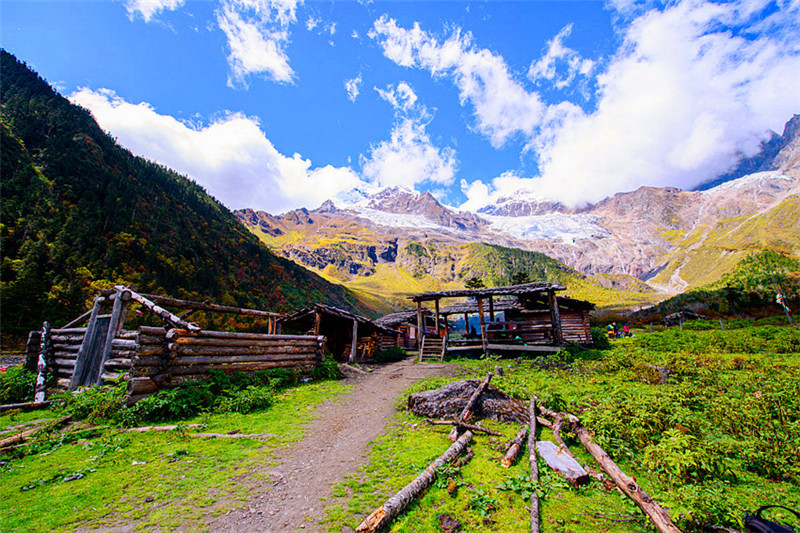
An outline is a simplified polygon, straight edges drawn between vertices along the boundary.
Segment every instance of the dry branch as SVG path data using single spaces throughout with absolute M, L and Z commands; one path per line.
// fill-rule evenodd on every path
M 279 435 L 267 433 L 250 434 L 234 433 L 198 433 L 182 432 L 183 436 L 199 438 L 230 438 L 235 439 L 246 438 L 261 439 L 277 437 Z M 186 426 L 171 425 L 169 426 L 147 426 L 124 429 L 125 432 L 145 433 L 146 432 L 166 432 L 178 430 L 182 428 L 187 429 L 191 428 L 202 427 L 198 424 L 191 424 Z
M 431 425 L 454 425 L 467 430 L 470 430 L 474 432 L 479 432 L 495 436 L 499 436 L 502 434 L 496 431 L 490 430 L 479 425 L 468 424 L 460 422 L 456 420 L 440 420 L 426 419 L 426 422 Z
M 520 452 L 524 441 L 527 434 L 528 428 L 523 425 L 519 430 L 515 438 L 510 442 L 506 452 L 501 462 L 501 467 L 508 468 L 513 464 Z
M 475 408 L 481 395 L 489 384 L 490 381 L 493 375 L 492 373 L 488 373 L 485 379 L 484 379 L 470 398 L 460 415 L 459 418 L 462 422 L 467 422 L 471 418 Z
M 572 432 L 576 435 L 587 450 L 595 459 L 603 470 L 626 495 L 630 497 L 651 520 L 658 531 L 662 533 L 681 533 L 672 521 L 667 511 L 662 508 L 645 492 L 638 485 L 634 479 L 626 474 L 618 467 L 604 450 L 592 441 L 589 432 L 576 417 L 569 415 L 569 421 Z
M 70 416 L 66 416 L 51 422 L 39 425 L 0 440 L 0 449 L 5 449 L 23 442 L 30 437 L 42 430 L 52 430 L 70 421 L 73 418 Z
M 467 431 L 438 458 L 419 475 L 399 492 L 390 498 L 378 509 L 365 518 L 356 529 L 356 533 L 371 532 L 376 532 L 393 520 L 399 514 L 422 492 L 433 483 L 436 476 L 436 471 L 446 463 L 458 456 L 472 439 L 472 433 Z

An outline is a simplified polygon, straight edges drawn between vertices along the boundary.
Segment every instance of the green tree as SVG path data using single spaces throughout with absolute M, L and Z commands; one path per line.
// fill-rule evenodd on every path
M 775 251 L 765 249 L 760 252 L 750 254 L 738 264 L 734 271 L 724 276 L 723 281 L 727 286 L 760 293 L 767 293 L 779 290 L 786 290 L 794 286 L 796 281 L 800 276 L 800 259 Z
M 528 273 L 524 271 L 518 271 L 511 276 L 511 285 L 519 285 L 526 284 L 530 282 L 530 278 Z
M 482 279 L 477 277 L 472 277 L 465 282 L 465 288 L 472 289 L 485 288 L 485 285 Z

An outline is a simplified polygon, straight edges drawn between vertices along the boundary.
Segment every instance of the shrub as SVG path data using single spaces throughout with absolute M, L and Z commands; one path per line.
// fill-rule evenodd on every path
M 593 347 L 600 350 L 606 350 L 611 348 L 611 344 L 606 334 L 598 328 L 593 328 L 591 331 Z
M 266 409 L 272 405 L 273 401 L 272 391 L 269 387 L 263 386 L 250 386 L 243 390 L 233 392 L 230 396 L 221 399 L 218 403 L 215 410 L 217 412 L 235 412 L 245 414 L 262 409 Z
M 36 374 L 27 370 L 19 366 L 14 366 L 0 373 L 0 404 L 6 404 L 19 403 L 33 401 L 36 379 Z
M 396 346 L 377 352 L 374 357 L 374 361 L 380 363 L 386 363 L 399 361 L 404 359 L 408 357 L 408 353 L 402 348 Z
M 312 379 L 317 380 L 325 380 L 332 379 L 337 380 L 342 378 L 342 375 L 337 363 L 332 355 L 326 353 L 324 360 L 320 363 L 312 370 L 311 375 Z
M 124 407 L 126 395 L 126 382 L 122 382 L 110 387 L 89 387 L 76 392 L 66 393 L 57 396 L 58 406 L 67 414 L 78 420 L 86 420 L 93 422 L 116 417 Z

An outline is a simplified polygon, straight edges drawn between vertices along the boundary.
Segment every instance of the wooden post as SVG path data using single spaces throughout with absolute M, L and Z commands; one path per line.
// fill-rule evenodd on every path
M 38 357 L 37 372 L 37 377 L 35 387 L 35 392 L 34 403 L 40 403 L 45 401 L 45 377 L 47 366 L 47 353 L 50 348 L 50 324 L 44 321 L 40 339 L 40 348 Z
M 464 314 L 465 328 L 465 338 L 469 336 L 469 332 L 470 332 L 469 326 L 468 313 L 465 312 Z
M 481 297 L 477 297 L 477 300 L 479 316 L 481 336 L 483 350 L 485 355 L 487 355 L 487 344 L 485 320 L 483 309 L 483 301 Z
M 490 321 L 493 322 L 495 321 L 494 307 L 493 300 L 493 296 L 489 295 L 489 313 Z
M 422 310 L 422 306 L 421 301 L 417 300 L 417 330 L 416 341 L 418 346 L 419 352 L 419 358 L 421 362 L 422 356 L 422 341 L 424 334 L 424 321 Z
M 105 297 L 99 296 L 95 299 L 82 344 L 77 356 L 75 365 L 69 387 L 69 390 L 73 390 L 77 387 L 88 357 L 88 353 L 91 347 L 93 334 L 102 303 L 105 301 Z
M 112 347 L 112 343 L 124 320 L 124 315 L 126 304 L 126 295 L 129 299 L 129 293 L 117 292 L 116 296 L 113 301 L 112 315 L 110 321 L 104 344 L 97 375 L 94 381 L 95 384 L 99 384 L 104 371 L 105 362 L 109 357 Z
M 354 363 L 356 358 L 358 337 L 358 321 L 354 318 L 353 323 L 352 337 L 351 352 L 349 358 L 349 363 Z
M 563 336 L 559 311 L 558 307 L 557 298 L 554 290 L 548 290 L 548 297 L 551 313 L 551 317 L 553 328 L 554 345 L 559 346 L 563 344 Z
M 320 310 L 317 310 L 315 315 L 315 320 L 314 335 L 320 335 L 321 325 L 322 314 Z
M 535 444 L 536 440 L 536 421 L 537 423 L 535 398 L 531 398 L 529 406 L 530 429 L 528 435 L 529 460 L 530 466 L 530 479 L 534 484 L 538 484 L 538 463 Z M 539 499 L 535 490 L 531 490 L 530 521 L 531 533 L 539 533 Z
M 440 309 L 439 305 L 440 303 L 439 298 L 434 299 L 435 307 L 435 332 L 438 337 L 440 332 L 439 319 L 439 309 Z

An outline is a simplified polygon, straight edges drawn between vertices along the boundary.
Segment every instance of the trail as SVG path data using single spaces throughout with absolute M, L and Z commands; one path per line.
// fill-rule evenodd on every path
M 321 499 L 331 494 L 331 484 L 342 480 L 346 474 L 356 472 L 359 466 L 365 463 L 369 443 L 382 433 L 386 424 L 395 411 L 394 402 L 402 390 L 418 380 L 432 376 L 448 374 L 454 370 L 454 365 L 436 364 L 420 364 L 408 359 L 397 363 L 380 367 L 366 375 L 351 379 L 356 387 L 344 397 L 320 406 L 316 419 L 308 427 L 306 437 L 269 459 L 278 462 L 278 466 L 271 467 L 265 462 L 262 469 L 269 474 L 269 482 L 253 478 L 245 480 L 252 496 L 243 509 L 235 510 L 205 522 L 211 532 L 253 532 L 324 531 L 317 523 L 323 517 Z

